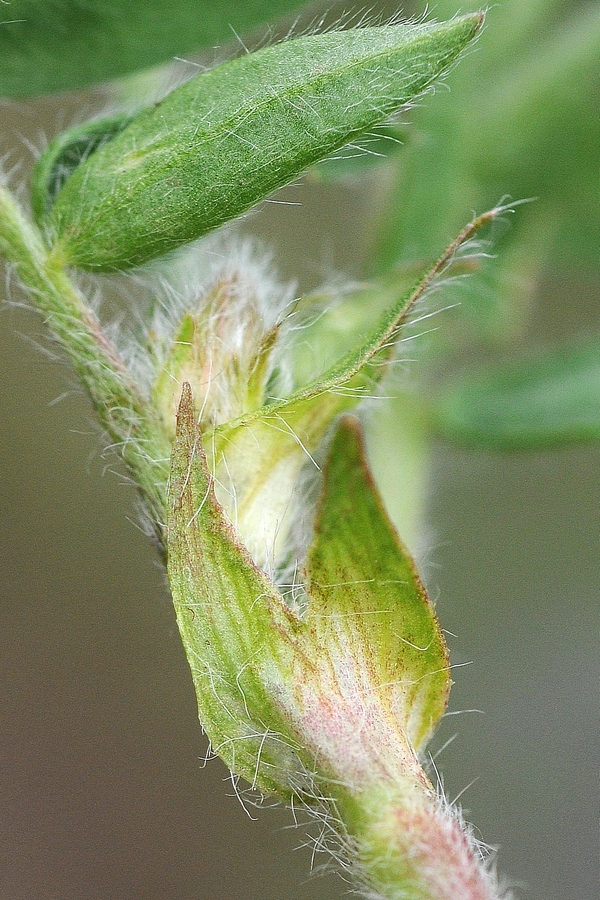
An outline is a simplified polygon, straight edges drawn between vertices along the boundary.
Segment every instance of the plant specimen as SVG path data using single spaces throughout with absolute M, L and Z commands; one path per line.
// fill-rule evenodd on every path
M 441 629 L 408 552 L 399 540 L 370 474 L 359 420 L 347 415 L 378 392 L 400 341 L 419 317 L 415 310 L 442 275 L 465 271 L 475 262 L 460 249 L 509 207 L 498 205 L 463 228 L 449 245 L 426 249 L 425 262 L 380 270 L 368 283 L 348 290 L 340 309 L 348 315 L 350 340 L 314 315 L 322 296 L 291 304 L 285 292 L 277 299 L 266 275 L 235 243 L 201 281 L 188 273 L 186 284 L 159 299 L 133 349 L 105 331 L 72 270 L 111 274 L 144 267 L 148 285 L 157 271 L 178 273 L 194 256 L 187 245 L 241 215 L 259 201 L 412 102 L 452 65 L 481 29 L 484 14 L 476 13 L 441 23 L 389 24 L 304 36 L 250 53 L 194 77 L 149 108 L 110 116 L 66 131 L 41 155 L 32 180 L 32 220 L 2 188 L 0 248 L 84 383 L 111 443 L 118 448 L 140 490 L 147 526 L 166 560 L 177 619 L 196 689 L 200 719 L 214 750 L 250 789 L 313 814 L 321 828 L 320 846 L 334 854 L 365 896 L 376 898 L 493 898 L 502 894 L 475 841 L 432 784 L 422 766 L 422 750 L 445 709 L 450 684 L 448 656 Z M 592 410 L 597 366 L 595 345 L 585 344 L 557 366 L 556 359 L 498 377 L 458 384 L 426 411 L 436 428 L 473 439 L 518 441 L 520 434 L 487 427 L 484 414 L 497 394 L 497 409 L 541 381 L 543 393 L 572 373 L 575 401 L 549 422 L 543 400 L 536 426 L 529 403 L 523 442 L 586 440 L 598 435 L 598 420 Z

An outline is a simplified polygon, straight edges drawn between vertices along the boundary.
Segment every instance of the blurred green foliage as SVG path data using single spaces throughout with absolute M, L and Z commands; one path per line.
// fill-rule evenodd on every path
M 477 45 L 447 79 L 448 90 L 440 89 L 409 114 L 410 124 L 401 131 L 404 146 L 387 168 L 391 184 L 377 226 L 367 272 L 388 279 L 412 261 L 434 257 L 446 240 L 460 228 L 470 211 L 488 208 L 504 198 L 533 201 L 516 210 L 504 234 L 496 233 L 486 251 L 492 254 L 459 292 L 445 289 L 444 302 L 459 301 L 460 310 L 438 335 L 431 336 L 426 352 L 432 364 L 421 388 L 424 404 L 444 373 L 498 347 L 511 355 L 518 349 L 521 362 L 508 381 L 491 378 L 489 404 L 503 407 L 503 441 L 490 416 L 482 416 L 485 383 L 474 373 L 478 388 L 461 392 L 462 415 L 467 415 L 466 404 L 470 396 L 476 406 L 471 414 L 478 417 L 477 438 L 471 428 L 444 429 L 442 433 L 460 443 L 519 449 L 526 445 L 554 446 L 567 439 L 560 405 L 566 400 L 563 390 L 548 391 L 545 398 L 546 425 L 539 429 L 540 409 L 532 399 L 531 424 L 536 439 L 524 440 L 525 408 L 538 359 L 537 348 L 532 346 L 530 363 L 523 361 L 523 346 L 540 343 L 530 319 L 544 280 L 555 278 L 597 279 L 600 244 L 600 65 L 600 4 L 586 0 L 501 0 L 489 9 L 484 32 Z M 598 376 L 577 368 L 577 389 L 569 390 L 568 415 L 596 425 L 568 431 L 582 440 L 598 438 Z M 555 376 L 566 375 L 569 360 L 577 367 L 570 349 L 556 348 Z M 433 11 L 437 17 L 446 18 L 456 13 L 455 0 L 440 0 Z M 545 349 L 538 381 L 546 385 L 553 349 Z M 461 5 L 461 13 L 478 8 L 476 2 Z M 520 372 L 523 378 L 522 391 L 517 386 Z
M 458 379 L 438 396 L 433 413 L 435 424 L 444 437 L 477 446 L 514 449 L 543 448 L 600 439 L 600 340 L 581 345 L 563 346 L 544 352 L 532 353 L 524 358 L 485 368 Z
M 527 229 L 531 256 L 540 254 L 540 245 L 549 241 L 560 265 L 594 267 L 600 245 L 600 219 L 598 212 L 600 125 L 597 102 L 600 95 L 600 6 L 594 2 L 562 2 L 558 0 L 502 0 L 489 10 L 485 31 L 476 48 L 448 78 L 449 92 L 440 90 L 411 115 L 412 124 L 395 178 L 393 191 L 374 255 L 376 269 L 385 269 L 398 260 L 432 254 L 464 221 L 465 209 L 487 207 L 509 192 L 513 199 L 536 198 L 534 213 L 537 227 Z M 441 0 L 435 7 L 436 16 L 445 18 L 457 12 L 454 0 Z M 519 227 L 512 229 L 511 241 L 523 242 Z M 476 4 L 468 3 L 462 7 L 476 8 Z
M 78 89 L 165 62 L 171 57 L 186 55 L 223 42 L 266 22 L 270 22 L 302 5 L 298 0 L 236 0 L 168 0 L 75 0 L 3 0 L 0 17 L 0 96 L 21 99 L 60 91 Z

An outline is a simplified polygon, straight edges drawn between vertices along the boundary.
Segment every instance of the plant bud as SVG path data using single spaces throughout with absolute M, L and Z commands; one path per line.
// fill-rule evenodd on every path
M 358 425 L 343 420 L 332 445 L 314 537 L 306 564 L 308 610 L 305 622 L 287 607 L 274 584 L 256 567 L 234 533 L 214 495 L 214 485 L 206 465 L 189 385 L 183 387 L 171 472 L 169 535 L 169 577 L 184 641 L 195 676 L 202 722 L 215 748 L 228 733 L 233 745 L 224 755 L 233 770 L 266 789 L 276 775 L 279 793 L 288 791 L 294 772 L 263 770 L 261 759 L 252 758 L 250 770 L 234 747 L 239 732 L 262 723 L 282 741 L 305 748 L 308 759 L 318 758 L 325 772 L 344 772 L 350 783 L 358 785 L 374 776 L 399 777 L 417 765 L 415 753 L 422 747 L 445 709 L 449 683 L 447 652 L 437 621 L 412 563 L 388 519 L 367 468 Z M 203 715 L 205 704 L 211 707 L 211 715 Z
M 152 403 L 159 410 L 167 430 L 173 438 L 181 383 L 188 382 L 192 389 L 199 423 L 204 434 L 259 408 L 264 404 L 266 384 L 271 371 L 271 355 L 279 330 L 278 326 L 267 321 L 277 310 L 268 317 L 255 293 L 252 279 L 244 269 L 233 268 L 221 275 L 197 304 L 198 309 L 184 314 L 156 380 L 152 393 Z
M 367 466 L 358 423 L 343 419 L 332 443 L 306 566 L 307 614 L 302 619 L 287 607 L 275 585 L 255 566 L 217 502 L 202 450 L 189 385 L 183 387 L 171 471 L 168 531 L 169 578 L 178 621 L 196 690 L 200 719 L 215 752 L 255 789 L 313 810 L 338 836 L 341 852 L 374 897 L 425 900 L 493 900 L 492 884 L 455 817 L 445 811 L 420 765 L 418 755 L 444 711 L 450 683 L 447 650 L 434 613 L 412 563 L 389 521 Z
M 443 73 L 480 29 L 484 14 L 473 14 L 441 24 L 380 26 L 305 37 L 240 57 L 193 78 L 134 121 L 75 170 L 59 192 L 47 222 L 57 259 L 90 270 L 117 270 L 139 265 L 193 240 L 232 219 L 410 101 Z

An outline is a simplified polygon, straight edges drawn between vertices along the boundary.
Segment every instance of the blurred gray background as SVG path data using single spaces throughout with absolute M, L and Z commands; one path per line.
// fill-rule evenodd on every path
M 65 364 L 49 359 L 36 345 L 46 346 L 43 325 L 33 313 L 14 306 L 0 308 L 0 721 L 0 900 L 298 900 L 339 898 L 348 887 L 335 876 L 310 878 L 311 850 L 285 810 L 252 811 L 252 821 L 234 796 L 226 771 L 217 759 L 202 768 L 205 741 L 197 721 L 194 696 L 165 581 L 154 550 L 137 527 L 133 492 L 114 471 L 117 461 L 102 455 L 90 408 Z M 433 741 L 432 753 L 459 735 L 435 760 L 450 798 L 458 797 L 484 840 L 499 848 L 499 870 L 511 880 L 522 900 L 592 900 L 597 894 L 597 610 L 600 593 L 599 540 L 600 452 L 594 447 L 538 453 L 461 452 L 441 444 L 435 448 L 428 505 L 429 548 L 422 564 L 457 667 L 450 711 L 479 710 L 446 717 Z M 373 209 L 373 184 L 367 177 L 359 185 L 299 183 L 280 197 L 301 205 L 264 205 L 243 226 L 272 246 L 281 277 L 299 280 L 299 289 L 313 287 L 331 270 L 359 275 Z M 549 276 L 536 317 L 536 333 L 549 337 L 599 329 L 599 285 L 588 277 L 565 282 Z M 2 150 L 11 149 L 25 176 L 31 159 L 26 142 L 38 144 L 41 124 L 50 136 L 68 124 L 82 97 L 3 106 Z M 392 403 L 371 439 L 394 468 Z M 103 96 L 88 94 L 90 114 L 102 108 Z

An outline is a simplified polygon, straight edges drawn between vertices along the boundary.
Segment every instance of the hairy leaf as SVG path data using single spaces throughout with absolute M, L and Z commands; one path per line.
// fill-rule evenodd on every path
M 236 775 L 242 775 L 256 788 L 288 798 L 289 792 L 281 782 L 288 768 L 295 772 L 299 765 L 290 737 L 283 734 L 285 723 L 261 674 L 266 660 L 273 659 L 290 670 L 295 637 L 305 626 L 284 604 L 274 586 L 254 564 L 215 500 L 212 483 L 201 447 L 189 386 L 185 386 L 178 416 L 178 429 L 171 462 L 168 531 L 168 574 L 179 628 L 195 685 L 200 720 L 214 749 Z
M 132 115 L 121 113 L 74 127 L 60 134 L 49 146 L 40 158 L 34 169 L 31 186 L 31 196 L 33 212 L 37 221 L 41 224 L 49 211 L 57 194 L 66 180 L 82 162 L 122 131 L 132 119 Z
M 421 749 L 444 712 L 450 685 L 447 649 L 433 610 L 407 551 L 403 547 L 384 508 L 369 471 L 357 421 L 347 418 L 342 421 L 331 446 L 323 496 L 315 525 L 315 537 L 307 562 L 309 603 L 307 623 L 313 630 L 315 644 L 328 648 L 340 672 L 347 666 L 349 673 L 360 659 L 377 687 L 378 699 L 401 728 L 415 750 Z M 376 698 L 367 694 L 363 715 Z
M 307 37 L 263 49 L 227 63 L 189 81 L 136 120 L 77 169 L 58 194 L 49 221 L 58 256 L 68 263 L 94 270 L 111 270 L 139 265 L 196 238 L 234 218 L 317 162 L 377 123 L 419 94 L 447 69 L 482 26 L 482 13 L 435 25 L 401 25 L 359 29 Z

